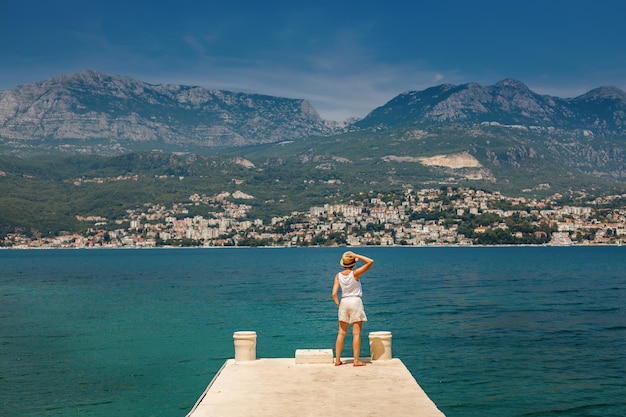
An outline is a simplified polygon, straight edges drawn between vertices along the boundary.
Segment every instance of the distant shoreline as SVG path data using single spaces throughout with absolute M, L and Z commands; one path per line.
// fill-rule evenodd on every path
M 134 247 L 127 246 L 123 247 L 59 247 L 0 247 L 0 250 L 29 251 L 30 250 L 159 250 L 164 249 L 197 250 L 206 249 L 210 250 L 215 249 L 309 249 L 354 248 L 502 248 L 525 247 L 548 248 L 553 247 L 566 248 L 617 247 L 626 246 L 621 244 L 596 244 L 574 245 L 556 245 L 552 244 L 548 245 L 516 244 L 508 245 L 451 245 L 384 245 L 352 246 L 348 245 L 342 246 L 184 246 Z

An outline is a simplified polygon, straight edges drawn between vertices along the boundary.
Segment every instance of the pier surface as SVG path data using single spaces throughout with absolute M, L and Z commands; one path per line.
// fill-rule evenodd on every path
M 366 361 L 366 366 L 354 367 L 351 359 L 344 359 L 344 365 L 336 366 L 331 363 L 296 363 L 295 358 L 279 358 L 238 362 L 232 359 L 227 360 L 187 417 L 314 416 L 378 416 L 391 417 L 402 416 L 443 417 L 444 415 L 428 397 L 399 358 L 380 361 Z

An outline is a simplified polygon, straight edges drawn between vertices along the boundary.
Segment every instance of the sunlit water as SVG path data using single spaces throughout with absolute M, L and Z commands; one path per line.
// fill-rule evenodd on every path
M 333 274 L 338 271 L 341 248 L 309 249 L 201 249 L 0 251 L 0 416 L 185 416 L 225 360 L 234 356 L 232 332 L 239 330 L 257 331 L 257 357 L 292 357 L 298 348 L 333 348 L 336 334 L 336 308 L 330 296 Z M 363 278 L 364 302 L 369 320 L 364 327 L 363 356 L 368 356 L 367 335 L 368 331 L 392 330 L 394 356 L 401 359 L 434 402 L 448 417 L 523 416 L 626 416 L 626 247 L 559 248 L 549 247 L 475 248 L 367 248 L 357 249 L 377 261 Z

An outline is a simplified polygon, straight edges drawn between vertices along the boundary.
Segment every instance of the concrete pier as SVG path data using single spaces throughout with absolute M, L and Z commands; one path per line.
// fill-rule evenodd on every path
M 363 359 L 367 366 L 354 367 L 351 359 L 343 358 L 344 365 L 334 366 L 332 350 L 328 349 L 298 350 L 294 358 L 271 358 L 240 361 L 228 359 L 187 416 L 192 417 L 236 417 L 317 416 L 324 417 L 353 415 L 358 416 L 404 417 L 418 415 L 424 417 L 443 417 L 444 415 L 428 397 L 400 359 L 374 360 Z

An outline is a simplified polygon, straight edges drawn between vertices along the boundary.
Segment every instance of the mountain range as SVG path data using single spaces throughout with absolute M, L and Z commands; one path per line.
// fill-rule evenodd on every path
M 263 95 L 239 93 L 178 85 L 152 85 L 126 77 L 105 74 L 93 71 L 84 71 L 75 74 L 63 75 L 40 82 L 20 86 L 11 90 L 0 92 L 0 136 L 5 152 L 13 148 L 20 152 L 54 152 L 116 154 L 141 149 L 163 149 L 183 151 L 198 148 L 228 147 L 267 143 L 333 133 L 332 127 L 323 121 L 307 100 L 282 98 Z
M 520 81 L 507 78 L 490 87 L 472 83 L 459 85 L 445 84 L 423 90 L 403 92 L 362 118 L 344 124 L 323 120 L 307 100 L 223 91 L 183 85 L 152 85 L 126 77 L 91 71 L 82 71 L 0 92 L 0 155 L 23 157 L 38 155 L 93 155 L 109 157 L 140 152 L 190 153 L 197 155 L 233 155 L 258 170 L 256 176 L 274 174 L 281 178 L 306 181 L 319 180 L 370 187 L 389 188 L 420 184 L 472 184 L 514 194 L 540 190 L 549 192 L 622 190 L 626 185 L 626 93 L 618 88 L 603 86 L 575 98 L 562 98 L 537 94 Z
M 358 128 L 389 128 L 420 124 L 453 123 L 472 125 L 483 123 L 494 123 L 566 130 L 587 130 L 597 135 L 622 137 L 626 135 L 626 93 L 618 88 L 605 86 L 594 89 L 576 98 L 566 99 L 534 93 L 522 82 L 512 79 L 505 79 L 492 86 L 482 86 L 476 83 L 471 83 L 460 85 L 444 84 L 421 91 L 413 91 L 401 94 L 394 98 L 383 106 L 374 110 L 364 119 L 355 123 Z
M 600 87 L 578 97 L 568 99 L 536 94 L 521 82 L 507 78 L 492 86 L 443 84 L 421 91 L 404 92 L 360 119 L 344 124 L 323 120 L 307 100 L 239 93 L 178 85 L 153 85 L 125 77 L 85 70 L 0 92 L 0 235 L 15 231 L 55 234 L 83 227 L 76 216 L 97 216 L 114 220 L 147 202 L 169 206 L 188 200 L 190 195 L 216 195 L 224 192 L 255 197 L 244 202 L 265 219 L 307 209 L 315 205 L 350 200 L 356 196 L 395 193 L 403 188 L 472 187 L 527 198 L 588 199 L 626 193 L 626 93 L 615 87 Z
M 71 153 L 119 154 L 130 151 L 153 149 L 192 151 L 273 143 L 317 136 L 329 136 L 347 131 L 368 130 L 384 131 L 394 128 L 453 124 L 471 127 L 482 124 L 512 125 L 549 131 L 569 132 L 607 138 L 624 138 L 626 134 L 626 93 L 615 87 L 600 87 L 578 97 L 568 99 L 536 94 L 520 81 L 507 79 L 492 86 L 482 86 L 476 83 L 459 85 L 445 84 L 424 90 L 402 93 L 380 107 L 373 110 L 364 118 L 345 125 L 323 120 L 308 101 L 179 85 L 152 85 L 126 77 L 91 71 L 81 71 L 0 92 L 0 148 L 4 153 L 19 154 L 56 152 Z

